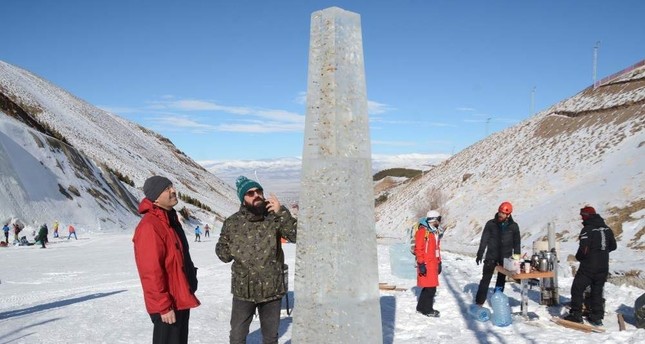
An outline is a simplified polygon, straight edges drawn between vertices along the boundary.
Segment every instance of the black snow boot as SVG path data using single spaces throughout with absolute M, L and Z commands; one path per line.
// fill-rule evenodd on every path
M 566 316 L 562 319 L 578 323 L 583 323 L 583 321 L 581 313 L 573 311 L 574 312 L 571 312 Z

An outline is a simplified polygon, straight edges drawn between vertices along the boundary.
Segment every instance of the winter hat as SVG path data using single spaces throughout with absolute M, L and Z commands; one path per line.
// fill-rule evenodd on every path
M 256 188 L 263 190 L 262 186 L 257 182 L 247 178 L 247 177 L 243 176 L 239 176 L 236 180 L 237 195 L 241 203 L 243 203 L 245 194 L 249 189 Z
M 580 209 L 580 215 L 582 216 L 583 220 L 587 220 L 590 216 L 596 214 L 596 212 L 594 208 L 588 205 Z
M 172 182 L 167 178 L 160 176 L 152 176 L 145 181 L 143 187 L 143 191 L 146 198 L 153 202 L 157 200 L 157 199 L 161 194 L 167 187 L 172 185 Z
M 426 215 L 428 222 L 435 221 L 441 222 L 441 216 L 439 212 L 435 210 L 429 210 Z

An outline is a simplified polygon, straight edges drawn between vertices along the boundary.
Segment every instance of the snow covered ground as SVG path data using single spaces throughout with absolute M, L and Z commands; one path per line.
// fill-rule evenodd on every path
M 48 249 L 41 249 L 37 246 L 0 248 L 0 343 L 147 343 L 151 341 L 152 325 L 145 311 L 141 289 L 133 257 L 131 233 L 79 233 L 79 240 L 51 239 Z M 516 316 L 512 325 L 504 328 L 496 327 L 490 322 L 480 323 L 470 318 L 465 311 L 473 299 L 481 273 L 481 267 L 476 266 L 473 258 L 444 252 L 444 263 L 435 308 L 441 311 L 441 318 L 427 318 L 415 313 L 417 288 L 414 281 L 393 276 L 390 270 L 388 245 L 384 243 L 378 246 L 380 281 L 408 289 L 404 291 L 381 291 L 383 343 L 642 343 L 645 330 L 634 328 L 633 301 L 645 291 L 634 287 L 606 285 L 607 311 L 605 318 L 606 334 L 589 334 L 557 326 L 549 321 L 550 316 L 566 312 L 561 308 L 540 306 L 537 286 L 529 292 L 529 313 L 539 316 L 538 320 L 526 321 Z M 199 288 L 197 294 L 203 304 L 191 312 L 189 342 L 194 343 L 228 343 L 230 308 L 230 264 L 220 263 L 214 252 L 217 236 L 217 230 L 211 238 L 206 238 L 200 243 L 190 242 L 192 256 L 198 268 Z M 279 343 L 291 343 L 292 320 L 283 310 Z M 514 312 L 519 312 L 520 289 L 518 284 L 508 283 L 506 290 Z M 562 277 L 560 281 L 562 301 L 567 303 L 572 277 Z M 248 343 L 260 343 L 259 321 L 254 318 Z M 284 247 L 288 265 L 294 269 L 295 245 L 287 243 Z M 626 314 L 627 331 L 618 331 L 616 311 Z M 293 286 L 294 271 L 290 271 L 290 286 Z M 293 305 L 293 292 L 289 292 L 290 305 Z

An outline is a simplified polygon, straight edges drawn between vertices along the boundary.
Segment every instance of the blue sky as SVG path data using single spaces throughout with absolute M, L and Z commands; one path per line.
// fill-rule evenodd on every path
M 536 113 L 592 84 L 594 47 L 599 40 L 597 78 L 609 75 L 645 58 L 645 1 L 410 1 L 167 1 L 3 0 L 0 60 L 25 68 L 83 99 L 161 133 L 195 160 L 250 160 L 300 156 L 302 151 L 310 21 L 311 13 L 334 5 L 361 15 L 373 155 L 456 153 L 484 137 L 530 117 L 532 106 Z

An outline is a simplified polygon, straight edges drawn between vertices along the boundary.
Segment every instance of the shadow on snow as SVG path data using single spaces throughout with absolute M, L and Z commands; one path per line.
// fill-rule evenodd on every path
M 84 296 L 57 301 L 21 309 L 10 311 L 0 313 L 0 320 L 7 319 L 14 317 L 21 316 L 37 312 L 61 307 L 76 303 L 82 302 L 90 300 L 104 297 L 119 293 L 126 291 L 127 290 L 121 290 L 117 291 L 103 293 L 97 293 Z

